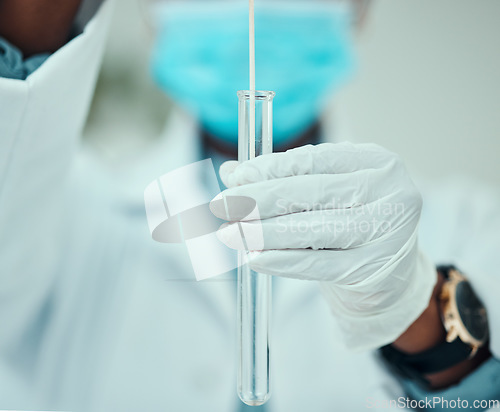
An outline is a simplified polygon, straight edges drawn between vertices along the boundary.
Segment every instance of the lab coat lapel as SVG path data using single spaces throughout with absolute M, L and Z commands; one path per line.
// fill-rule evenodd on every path
M 198 161 L 202 159 L 202 151 L 196 123 L 194 119 L 176 107 L 170 114 L 165 128 L 160 139 L 145 153 L 141 155 L 133 165 L 127 164 L 120 172 L 120 202 L 126 204 L 127 209 L 137 210 L 144 214 L 144 189 L 153 181 L 171 171 Z M 200 294 L 200 299 L 206 302 L 206 307 L 210 307 L 224 322 L 233 321 L 236 302 L 235 296 L 235 276 L 233 272 L 211 279 L 200 281 L 200 287 L 196 287 L 196 292 Z M 187 249 L 185 245 L 161 244 L 170 259 L 175 259 L 184 270 L 176 273 L 176 282 L 195 281 L 195 276 L 187 254 Z M 189 182 L 189 191 L 214 191 L 214 188 L 208 189 L 202 175 Z M 222 287 L 215 286 L 222 283 L 234 286 Z M 147 231 L 147 223 L 144 218 L 144 225 Z M 211 283 L 204 287 L 203 283 Z
M 178 113 L 177 116 L 172 116 L 170 124 L 166 129 L 164 138 L 170 143 L 167 162 L 170 170 L 179 167 L 201 160 L 202 153 L 201 146 L 196 123 L 184 113 Z M 210 283 L 210 285 L 201 285 L 197 289 L 200 295 L 200 299 L 206 300 L 206 307 L 211 309 L 225 322 L 233 322 L 236 305 L 235 271 L 232 273 L 224 274 L 212 279 L 200 281 L 202 283 Z M 203 176 L 198 176 L 198 179 L 194 180 L 190 183 L 190 190 L 205 191 L 217 191 L 217 188 L 208 188 Z M 194 280 L 194 273 L 190 266 L 190 270 L 186 276 Z

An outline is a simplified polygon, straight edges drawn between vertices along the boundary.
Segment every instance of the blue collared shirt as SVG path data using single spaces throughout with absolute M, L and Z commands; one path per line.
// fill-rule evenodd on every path
M 403 380 L 402 384 L 408 396 L 417 401 L 421 401 L 419 405 L 431 404 L 434 411 L 442 411 L 460 408 L 481 411 L 492 409 L 500 408 L 500 360 L 491 358 L 457 384 L 443 390 L 431 391 L 425 390 L 412 381 L 408 380 Z
M 49 57 L 50 53 L 44 53 L 35 55 L 28 58 L 24 59 L 22 52 L 18 48 L 11 44 L 0 36 L 0 77 L 22 80 L 26 79 L 34 71 Z

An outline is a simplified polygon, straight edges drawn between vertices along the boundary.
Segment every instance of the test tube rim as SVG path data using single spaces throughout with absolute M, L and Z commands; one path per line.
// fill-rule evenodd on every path
M 254 92 L 249 90 L 241 90 L 237 91 L 238 98 L 242 99 L 240 98 L 250 99 L 250 94 L 255 93 L 255 99 L 258 100 L 271 100 L 275 97 L 276 93 L 273 91 L 267 91 L 257 90 Z

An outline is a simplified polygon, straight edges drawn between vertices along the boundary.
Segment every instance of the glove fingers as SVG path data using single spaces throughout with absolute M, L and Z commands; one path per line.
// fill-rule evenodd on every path
M 336 209 L 322 211 L 312 211 L 285 215 L 267 219 L 226 224 L 216 233 L 219 239 L 229 247 L 234 249 L 259 250 L 286 249 L 346 249 L 359 246 L 378 238 L 392 229 L 391 221 L 387 220 L 387 216 L 381 216 L 371 211 L 376 209 L 376 205 L 368 205 L 348 210 Z M 245 244 L 241 239 L 243 234 L 245 238 Z
M 323 250 L 299 249 L 273 250 L 250 253 L 250 266 L 254 271 L 275 276 L 298 279 L 323 281 L 327 280 L 340 284 L 349 284 L 362 281 L 367 273 L 375 273 L 385 262 L 385 258 L 375 259 L 364 259 L 362 248 L 373 249 L 369 246 L 364 246 L 360 248 L 344 250 Z M 371 252 L 367 250 L 367 255 L 370 256 Z
M 227 161 L 225 162 L 220 166 L 219 173 L 221 180 L 226 187 L 229 187 L 229 183 L 227 180 L 228 176 L 231 175 L 238 166 L 240 163 L 237 161 L 233 160 L 231 161 Z
M 360 144 L 356 145 L 346 142 L 334 144 L 326 143 L 314 146 L 310 145 L 300 147 L 281 153 L 276 153 L 260 156 L 254 159 L 241 163 L 236 167 L 221 167 L 220 173 L 222 181 L 229 187 L 233 187 L 262 181 L 302 175 L 351 173 L 359 170 L 383 168 L 396 159 L 395 155 L 374 144 Z
M 248 206 L 248 202 L 242 202 L 243 198 L 251 199 L 256 202 L 258 209 L 258 217 L 262 219 L 294 213 L 316 210 L 339 209 L 347 209 L 379 200 L 395 191 L 388 180 L 381 184 L 380 180 L 387 175 L 387 171 L 370 169 L 346 174 L 333 174 L 307 175 L 288 177 L 275 180 L 258 182 L 225 190 L 210 203 L 210 208 L 216 217 L 230 221 L 255 219 L 255 214 L 249 215 L 246 210 L 242 210 L 242 205 Z

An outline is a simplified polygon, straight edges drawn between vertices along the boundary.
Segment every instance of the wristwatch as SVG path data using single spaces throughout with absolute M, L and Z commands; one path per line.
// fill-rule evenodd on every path
M 387 364 L 395 373 L 414 380 L 427 387 L 429 383 L 424 376 L 445 370 L 467 359 L 471 359 L 477 354 L 479 349 L 487 344 L 489 335 L 486 309 L 475 293 L 466 277 L 453 266 L 440 266 L 436 269 L 442 274 L 445 280 L 439 295 L 439 303 L 442 322 L 446 333 L 446 341 L 432 348 L 417 354 L 408 354 L 397 349 L 390 344 L 380 348 L 381 355 Z

